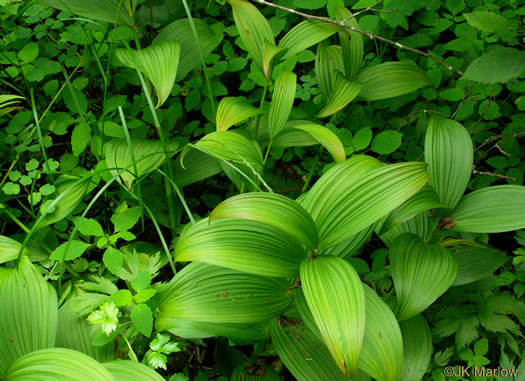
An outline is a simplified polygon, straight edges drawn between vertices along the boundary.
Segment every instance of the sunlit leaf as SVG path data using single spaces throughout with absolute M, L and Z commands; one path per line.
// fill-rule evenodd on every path
M 271 70 L 274 58 L 280 53 L 283 52 L 283 48 L 278 47 L 272 42 L 265 40 L 263 45 L 262 56 L 262 60 L 263 72 L 265 76 L 267 81 L 269 81 L 271 74 Z
M 504 47 L 495 45 L 493 49 L 472 61 L 465 71 L 462 79 L 479 82 L 484 84 L 503 83 L 519 76 L 525 69 L 525 54 L 520 50 L 508 47 Z
M 289 234 L 297 239 L 305 246 L 307 250 L 313 250 L 317 244 L 317 229 L 313 220 L 306 210 L 298 203 L 284 196 L 272 193 L 253 192 L 238 195 L 230 198 L 224 201 L 215 208 L 210 214 L 210 220 L 213 224 L 214 219 L 225 217 L 257 221 L 272 226 Z
M 156 108 L 160 107 L 166 100 L 170 94 L 176 78 L 180 54 L 180 45 L 177 41 L 166 40 L 139 50 L 118 49 L 115 51 L 116 55 L 123 64 L 131 68 L 137 68 L 150 80 L 154 87 L 157 94 L 158 101 Z
M 282 59 L 286 59 L 293 56 L 326 39 L 341 29 L 337 25 L 323 21 L 317 20 L 304 20 L 286 33 L 280 41 L 278 46 L 283 49 L 288 49 Z
M 103 2 L 96 0 L 69 0 L 65 1 L 61 0 L 39 0 L 38 3 L 44 5 L 66 11 L 69 11 L 75 14 L 97 20 L 124 25 L 131 25 L 132 21 L 126 5 L 128 3 L 117 0 L 107 0 Z
M 307 121 L 298 120 L 300 121 L 290 121 L 286 123 L 284 129 L 278 134 L 277 134 L 272 142 L 272 147 L 307 146 L 316 144 L 320 144 L 327 149 L 336 163 L 343 162 L 346 158 L 343 145 L 337 136 L 330 130 L 324 126 Z
M 54 381 L 62 379 L 88 381 L 88 380 L 107 381 L 117 381 L 105 367 L 92 358 L 80 352 L 74 350 L 63 348 L 49 348 L 32 352 L 14 362 L 3 376 L 3 380 L 8 381 L 24 381 L 37 379 L 41 381 Z
M 202 263 L 191 263 L 178 273 L 166 289 L 161 292 L 160 309 L 156 324 L 160 326 L 166 325 L 166 319 L 175 318 L 207 322 L 238 323 L 250 323 L 263 321 L 279 315 L 287 309 L 292 300 L 285 293 L 290 286 L 288 282 L 283 279 L 262 277 Z
M 425 161 L 428 165 L 428 169 L 430 176 L 430 183 L 436 191 L 443 206 L 449 208 L 454 208 L 457 204 L 463 195 L 470 179 L 473 166 L 473 148 L 471 139 L 469 134 L 463 126 L 457 122 L 449 119 L 439 119 L 431 118 L 426 131 L 425 146 Z
M 496 233 L 517 230 L 525 228 L 525 187 L 516 185 L 501 185 L 489 187 L 472 192 L 462 198 L 454 210 L 451 216 L 451 220 L 452 230 L 476 233 Z
M 217 111 L 216 123 L 217 127 L 217 131 L 226 131 L 232 126 L 255 116 L 262 112 L 261 110 L 255 107 L 243 98 L 237 97 L 225 97 L 220 102 Z
M 273 44 L 274 40 L 273 34 L 270 25 L 264 16 L 260 13 L 258 9 L 248 1 L 244 0 L 227 0 L 233 10 L 233 14 L 236 26 L 245 48 L 250 54 L 260 69 L 263 70 L 263 51 L 266 41 Z
M 399 236 L 405 233 L 412 233 L 418 236 L 422 239 L 426 241 L 433 229 L 436 223 L 428 214 L 428 212 L 422 212 L 401 224 L 395 226 L 387 231 L 387 232 L 380 235 L 381 240 L 390 248 L 396 241 Z M 378 224 L 379 228 L 381 227 L 380 221 Z M 376 229 L 376 233 L 380 230 Z
M 222 170 L 218 159 L 199 150 L 195 149 L 190 149 L 186 151 L 185 150 L 183 162 L 180 156 L 175 161 L 174 176 L 174 180 L 177 184 L 181 188 L 198 181 L 203 180 L 221 172 Z
M 477 244 L 473 243 L 473 246 L 463 246 L 453 249 L 452 252 L 458 264 L 458 271 L 453 286 L 457 286 L 471 283 L 493 274 L 495 270 L 502 266 L 509 258 L 503 255 L 499 252 L 485 247 L 481 247 Z
M 427 245 L 416 235 L 407 233 L 400 236 L 390 249 L 390 259 L 392 276 L 397 296 L 396 314 L 399 320 L 405 320 L 423 311 L 429 306 L 451 286 L 457 276 L 457 264 L 453 255 L 446 249 L 437 245 Z
M 205 219 L 185 229 L 176 244 L 174 260 L 179 261 L 194 261 L 207 263 L 257 275 L 272 277 L 290 277 L 298 275 L 300 262 L 306 257 L 307 253 L 303 246 L 302 242 L 290 234 L 273 226 L 252 219 L 228 218 L 218 218 L 216 219 Z
M 22 247 L 22 244 L 8 237 L 0 235 L 0 264 L 17 259 L 19 255 L 20 251 Z M 29 252 L 26 250 L 24 250 L 24 254 L 27 254 Z
M 113 376 L 118 381 L 164 381 L 165 379 L 149 367 L 143 364 L 129 360 L 116 360 L 118 361 L 113 361 L 102 364 Z
M 356 375 L 365 329 L 365 296 L 359 276 L 352 266 L 343 259 L 332 256 L 319 256 L 304 260 L 301 265 L 301 281 L 304 294 L 315 321 L 328 348 L 338 367 L 347 375 Z
M 385 99 L 407 94 L 430 84 L 429 80 L 423 71 L 416 66 L 412 61 L 402 61 L 398 62 L 389 62 L 380 64 L 362 71 L 355 77 L 355 81 L 364 84 L 357 99 L 369 101 Z
M 330 97 L 334 84 L 336 72 L 344 72 L 344 66 L 341 47 L 339 46 L 327 46 L 322 43 L 318 45 L 315 64 L 316 76 L 323 98 L 327 101 Z
M 403 339 L 403 368 L 401 374 L 400 380 L 407 381 L 421 381 L 430 362 L 433 349 L 432 344 L 432 337 L 430 329 L 427 322 L 422 314 L 420 314 L 410 319 L 399 323 Z
M 342 53 L 344 64 L 344 68 L 345 76 L 348 80 L 352 80 L 360 70 L 364 54 L 364 49 L 363 38 L 361 34 L 344 29 L 339 32 L 339 37 L 342 49 Z M 347 8 L 341 6 L 333 8 L 338 21 L 342 21 L 348 19 L 352 14 Z M 355 28 L 360 29 L 359 25 L 355 17 L 351 17 L 345 24 Z
M 0 268 L 0 374 L 4 374 L 6 370 L 14 361 L 25 355 L 37 350 L 55 346 L 57 323 L 57 297 L 54 288 L 46 282 L 33 264 L 25 256 L 20 259 L 19 268 Z M 4 380 L 11 379 L 4 375 Z
M 327 117 L 339 111 L 348 105 L 360 92 L 362 88 L 362 84 L 357 82 L 351 82 L 345 79 L 343 75 L 339 72 L 335 72 L 333 88 L 325 106 L 316 114 L 316 117 L 321 118 Z
M 365 244 L 370 238 L 374 232 L 375 224 L 373 224 L 354 235 L 348 238 L 344 241 L 335 246 L 323 251 L 319 252 L 320 255 L 332 255 L 340 257 L 346 259 L 358 253 Z
M 163 28 L 155 38 L 153 42 L 158 43 L 162 41 L 176 41 L 181 45 L 179 64 L 177 72 L 176 80 L 180 80 L 186 77 L 188 73 L 196 68 L 201 64 L 199 48 L 195 42 L 195 40 L 189 19 L 186 18 L 175 21 Z M 223 36 L 216 30 L 212 29 L 208 23 L 202 20 L 193 18 L 193 22 L 199 40 L 200 48 L 205 59 L 220 43 Z
M 268 116 L 268 124 L 270 140 L 274 137 L 283 129 L 292 109 L 295 97 L 297 77 L 293 72 L 282 70 L 275 83 Z

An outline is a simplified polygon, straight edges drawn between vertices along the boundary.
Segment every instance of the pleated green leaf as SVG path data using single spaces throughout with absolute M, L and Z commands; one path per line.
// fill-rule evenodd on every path
M 433 187 L 429 185 L 425 185 L 419 192 L 398 208 L 389 214 L 382 226 L 379 235 L 383 234 L 394 227 L 406 221 L 420 213 L 431 209 L 438 208 L 442 206 L 436 193 Z
M 174 318 L 163 315 L 161 319 L 156 319 L 156 327 L 157 331 L 168 331 L 174 335 L 189 339 L 201 339 L 221 336 L 226 337 L 231 341 L 239 345 L 247 345 L 267 340 L 268 336 L 264 333 L 268 325 L 268 321 L 253 323 L 223 323 L 199 321 L 195 321 L 191 320 Z
M 342 242 L 335 246 L 326 250 L 319 252 L 319 255 L 332 255 L 340 257 L 346 259 L 358 253 L 362 248 L 366 242 L 368 242 L 372 235 L 376 224 L 372 224 L 366 228 Z
M 233 14 L 236 26 L 245 48 L 250 54 L 259 68 L 263 71 L 263 51 L 265 41 L 274 44 L 275 40 L 270 25 L 266 19 L 259 11 L 256 7 L 246 0 L 227 0 L 233 10 Z
M 400 380 L 407 381 L 421 381 L 425 373 L 430 362 L 433 349 L 431 332 L 427 322 L 421 313 L 411 319 L 403 321 L 399 323 L 403 339 L 403 368 L 401 374 Z
M 18 107 L 16 106 L 12 106 L 20 102 L 19 98 L 20 99 L 25 99 L 24 97 L 15 95 L 9 95 L 5 94 L 7 95 L 0 95 L 0 117 L 9 113 L 17 109 Z M 12 107 L 7 107 L 7 106 L 11 106 Z
M 362 100 L 371 101 L 390 98 L 410 93 L 431 83 L 423 71 L 416 66 L 412 61 L 401 61 L 399 62 L 389 62 L 380 64 L 362 71 L 355 77 L 355 81 L 364 84 L 357 99 Z
M 293 56 L 326 39 L 341 29 L 341 28 L 334 24 L 318 20 L 304 20 L 286 33 L 280 41 L 278 46 L 283 49 L 288 49 L 282 58 L 283 60 Z
M 319 256 L 304 260 L 301 265 L 301 278 L 302 286 L 305 297 L 314 319 L 331 354 L 341 371 L 347 375 L 356 375 L 365 331 L 365 297 L 361 281 L 355 269 L 347 262 L 340 258 L 332 256 Z
M 120 179 L 125 186 L 129 189 L 136 178 L 139 178 L 153 171 L 162 165 L 167 156 L 169 157 L 173 155 L 180 145 L 179 141 L 174 139 L 167 142 L 168 154 L 164 153 L 163 144 L 157 140 L 148 140 L 132 138 L 131 145 L 124 139 L 114 139 L 105 144 L 104 148 L 106 164 L 113 176 L 120 172 L 116 169 L 121 169 Z
M 217 131 L 206 135 L 195 144 L 195 145 L 214 157 L 236 164 L 241 164 L 250 167 L 258 173 L 261 173 L 263 168 L 263 161 L 262 154 L 259 147 L 254 141 L 250 140 L 243 135 L 234 131 Z M 185 156 L 188 150 L 185 150 L 181 156 L 181 160 L 184 165 Z
M 399 236 L 405 233 L 412 233 L 418 236 L 425 241 L 426 241 L 433 229 L 435 223 L 434 222 L 427 212 L 423 212 L 401 224 L 396 226 L 384 233 L 380 235 L 381 240 L 390 248 L 396 241 Z M 379 230 L 381 225 L 382 224 L 378 223 L 379 229 L 376 229 L 376 234 Z
M 283 129 L 292 109 L 295 97 L 297 77 L 294 73 L 283 69 L 279 75 L 275 83 L 268 116 L 268 120 L 269 136 L 271 140 L 274 137 Z
M 263 72 L 267 81 L 269 81 L 271 74 L 272 64 L 274 59 L 279 53 L 284 52 L 282 48 L 278 47 L 272 42 L 265 40 L 263 44 L 262 56 L 262 60 Z
M 363 285 L 366 302 L 366 317 L 365 332 L 359 365 L 362 370 L 378 381 L 392 381 L 401 380 L 399 377 L 402 367 L 403 357 L 403 342 L 399 325 L 393 313 L 386 303 L 368 286 Z
M 284 128 L 280 133 L 276 135 L 272 143 L 272 147 L 305 146 L 316 144 L 321 144 L 331 155 L 336 163 L 346 160 L 346 157 L 343 145 L 337 136 L 330 130 L 324 126 L 307 121 L 291 121 L 286 124 Z
M 419 191 L 429 179 L 424 163 L 412 162 L 383 166 L 374 159 L 364 156 L 356 156 L 334 167 L 321 178 L 312 188 L 305 198 L 303 205 L 311 214 L 318 227 L 320 239 L 319 249 L 326 249 L 334 246 L 342 242 L 378 220 L 403 203 Z
M 118 360 L 105 363 L 103 365 L 112 375 L 116 381 L 165 381 L 165 379 L 152 369 L 145 365 L 131 360 Z
M 40 228 L 54 223 L 63 219 L 72 213 L 82 200 L 89 186 L 89 181 L 82 181 L 80 177 L 69 175 L 63 175 L 55 182 L 56 192 L 57 196 L 50 205 L 42 204 L 40 211 L 42 217 L 38 220 L 33 229 Z
M 453 286 L 458 286 L 475 282 L 483 278 L 491 275 L 510 258 L 495 250 L 484 247 L 480 247 L 478 243 L 472 243 L 472 246 L 463 246 L 452 249 L 452 252 L 458 264 L 458 271 Z
M 463 195 L 466 189 L 471 176 L 473 165 L 473 150 L 472 141 L 468 132 L 462 125 L 455 121 L 448 119 L 440 119 L 430 118 L 426 132 L 425 143 L 425 161 L 428 165 L 428 169 L 430 176 L 430 183 L 436 191 L 443 206 L 451 209 L 455 207 Z
M 199 181 L 203 180 L 221 172 L 222 170 L 218 159 L 196 149 L 190 149 L 184 152 L 184 161 L 182 161 L 180 157 L 177 158 L 174 165 L 174 180 L 177 184 L 181 188 Z
M 176 80 L 181 80 L 185 78 L 187 74 L 201 65 L 200 53 L 193 34 L 192 27 L 188 19 L 184 18 L 173 22 L 162 29 L 153 41 L 154 44 L 164 41 L 176 41 L 181 45 L 179 63 L 176 78 Z M 193 22 L 199 41 L 200 47 L 205 58 L 219 45 L 223 37 L 223 34 L 211 28 L 208 23 L 202 20 L 193 18 Z
M 276 350 L 280 358 L 291 373 L 299 381 L 322 380 L 335 380 L 348 381 L 352 379 L 342 373 L 331 356 L 326 345 L 301 322 L 284 320 L 284 318 L 273 319 L 271 326 L 271 333 L 272 343 Z
M 5 236 L 0 235 L 0 264 L 17 259 L 19 254 L 22 247 L 21 243 L 10 238 Z M 27 254 L 27 250 L 24 250 L 24 254 Z
M 49 381 L 63 380 L 82 381 L 118 381 L 104 366 L 92 358 L 80 352 L 74 350 L 63 348 L 49 348 L 36 351 L 28 354 L 20 358 L 12 364 L 3 377 L 3 381 L 26 381 L 30 380 Z
M 96 325 L 90 325 L 87 321 L 85 316 L 81 317 L 74 307 L 77 302 L 75 298 L 71 298 L 62 305 L 58 311 L 58 327 L 56 339 L 56 346 L 59 347 L 72 349 L 83 353 L 91 357 L 100 362 L 106 362 L 114 360 L 114 345 L 113 341 L 101 346 L 96 346 L 92 344 L 94 335 L 98 328 Z
M 349 104 L 360 92 L 362 88 L 362 84 L 357 82 L 351 82 L 345 79 L 343 75 L 339 72 L 336 71 L 332 91 L 325 105 L 315 116 L 319 118 L 325 118 L 341 110 Z
M 348 80 L 352 80 L 360 70 L 364 54 L 364 45 L 362 35 L 358 33 L 344 29 L 338 32 L 341 45 L 344 64 L 344 68 L 345 76 Z M 334 7 L 335 16 L 338 21 L 343 21 L 353 14 L 346 8 L 342 6 Z M 352 18 L 345 23 L 348 25 L 358 29 L 360 28 L 356 18 Z
M 250 219 L 230 218 L 218 218 L 216 219 L 204 219 L 184 230 L 176 244 L 174 257 L 175 261 L 191 261 L 202 262 L 241 271 L 246 273 L 270 277 L 292 277 L 298 275 L 300 263 L 308 254 L 304 247 L 302 242 L 292 235 L 271 225 Z
M 232 126 L 255 116 L 261 113 L 261 110 L 255 107 L 243 98 L 237 97 L 225 97 L 220 102 L 217 111 L 216 121 L 217 127 L 217 131 L 226 131 Z
M 277 316 L 286 310 L 292 301 L 286 294 L 290 284 L 284 279 L 262 277 L 202 263 L 191 263 L 178 273 L 165 290 L 161 292 L 160 312 L 157 318 L 157 326 L 166 326 L 165 319 L 176 318 L 207 322 L 230 323 L 251 323 L 263 321 Z
M 422 312 L 446 291 L 453 283 L 457 274 L 457 263 L 453 255 L 446 248 L 436 245 L 425 245 L 421 238 L 413 234 L 408 233 L 399 236 L 390 249 L 390 259 L 392 276 L 397 296 L 396 315 L 400 321 L 408 319 Z
M 462 198 L 452 213 L 451 218 L 453 226 L 452 230 L 457 231 L 477 233 L 495 233 L 518 230 L 525 228 L 525 187 L 516 185 L 502 185 L 489 187 L 475 191 Z
M 57 323 L 57 297 L 54 288 L 46 282 L 28 258 L 24 256 L 20 261 L 18 268 L 0 268 L 0 374 L 4 373 L 13 362 L 24 355 L 43 348 L 54 347 L 55 343 Z
M 65 11 L 69 11 L 77 15 L 101 21 L 123 25 L 131 25 L 132 21 L 125 3 L 118 0 L 106 0 L 102 2 L 98 0 L 69 0 L 65 1 L 61 0 L 38 0 L 38 3 L 43 5 L 48 6 Z
M 325 101 L 329 99 L 334 85 L 335 77 L 335 72 L 345 72 L 341 46 L 327 46 L 322 43 L 318 45 L 315 64 L 316 76 L 322 95 Z
M 126 66 L 132 68 L 137 68 L 150 80 L 154 87 L 158 98 L 157 108 L 161 106 L 166 100 L 170 94 L 176 78 L 180 54 L 180 45 L 177 41 L 167 40 L 155 44 L 140 50 L 117 49 L 115 52 L 119 60 Z
M 210 219 L 212 223 L 215 219 L 224 217 L 257 221 L 274 227 L 294 237 L 306 247 L 306 250 L 313 250 L 317 244 L 317 229 L 313 220 L 306 210 L 297 202 L 279 194 L 260 192 L 252 192 L 234 196 L 220 203 L 210 214 Z

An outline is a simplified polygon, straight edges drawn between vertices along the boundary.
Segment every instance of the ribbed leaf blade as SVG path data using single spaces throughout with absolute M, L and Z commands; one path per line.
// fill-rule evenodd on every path
M 455 207 L 463 195 L 466 189 L 471 176 L 473 165 L 473 150 L 472 141 L 468 132 L 462 125 L 455 121 L 448 119 L 439 119 L 431 118 L 426 131 L 425 144 L 425 161 L 428 165 L 428 169 L 430 176 L 430 183 L 436 191 L 443 206 L 451 209 Z
M 499 185 L 477 190 L 463 197 L 458 204 L 452 213 L 451 218 L 452 230 L 476 233 L 496 233 L 517 230 L 525 228 L 525 187 L 516 185 Z
M 421 381 L 424 375 L 430 362 L 433 349 L 431 332 L 427 322 L 422 314 L 420 314 L 410 319 L 399 323 L 403 339 L 403 367 L 400 379 L 404 381 Z
M 324 40 L 337 32 L 341 28 L 333 24 L 319 20 L 304 20 L 289 31 L 286 34 L 280 41 L 278 46 L 283 49 L 288 49 L 282 59 L 286 59 L 295 55 Z
M 277 316 L 286 310 L 291 302 L 285 291 L 291 286 L 283 279 L 262 277 L 202 263 L 191 263 L 178 273 L 165 290 L 161 292 L 160 311 L 157 320 L 157 325 L 165 325 L 164 319 L 175 318 L 209 322 L 236 323 L 250 323 L 263 321 Z
M 318 380 L 351 380 L 351 378 L 343 374 L 338 368 L 325 344 L 315 335 L 301 322 L 288 321 L 283 318 L 273 319 L 271 326 L 271 332 L 272 342 L 280 358 L 296 379 L 300 381 Z
M 403 223 L 420 213 L 431 209 L 438 208 L 442 206 L 436 193 L 433 187 L 429 185 L 425 185 L 419 192 L 398 208 L 389 214 L 387 218 L 384 222 L 379 233 L 377 234 L 381 235 L 394 227 Z
M 399 62 L 388 62 L 363 70 L 355 77 L 355 81 L 364 84 L 357 99 L 371 101 L 390 98 L 410 93 L 431 83 L 423 71 L 410 61 L 401 61 Z
M 362 84 L 357 82 L 351 82 L 345 79 L 343 75 L 339 72 L 335 72 L 333 88 L 325 106 L 316 114 L 316 117 L 321 118 L 327 117 L 341 110 L 349 104 L 360 92 L 362 88 Z
M 243 98 L 237 97 L 225 97 L 220 102 L 217 111 L 216 121 L 217 131 L 226 131 L 232 126 L 255 116 L 261 113 L 260 109 L 256 108 Z
M 340 257 L 346 259 L 358 253 L 372 235 L 376 224 L 372 224 L 366 228 L 342 242 L 335 246 L 326 250 L 319 252 L 320 255 L 332 255 Z
M 422 212 L 414 217 L 380 235 L 381 240 L 390 248 L 396 241 L 398 237 L 404 233 L 413 233 L 421 238 L 426 241 L 435 226 L 434 222 L 427 212 Z M 380 223 L 377 224 L 380 226 Z M 378 231 L 376 228 L 376 232 Z
M 271 140 L 274 137 L 283 129 L 292 109 L 295 97 L 297 77 L 294 73 L 283 69 L 279 75 L 275 83 L 268 116 L 268 120 L 269 136 Z
M 338 32 L 341 45 L 344 64 L 344 68 L 345 76 L 348 80 L 352 80 L 360 70 L 364 53 L 364 48 L 363 39 L 361 34 L 344 29 Z M 335 16 L 338 21 L 342 21 L 350 17 L 352 14 L 348 9 L 342 6 L 334 7 Z M 355 28 L 360 29 L 359 25 L 355 17 L 350 18 L 345 24 Z
M 203 180 L 221 172 L 222 170 L 218 159 L 196 149 L 190 149 L 184 152 L 184 162 L 179 156 L 176 160 L 174 166 L 174 180 L 177 184 L 181 188 L 194 183 L 198 181 Z
M 181 46 L 179 62 L 177 73 L 176 80 L 180 80 L 186 77 L 188 73 L 201 65 L 199 48 L 195 42 L 195 39 L 189 19 L 185 18 L 173 22 L 162 29 L 154 40 L 154 44 L 164 41 L 177 41 Z M 211 28 L 208 23 L 202 20 L 193 18 L 193 22 L 199 41 L 200 47 L 205 58 L 219 45 L 222 39 L 222 34 Z
M 269 81 L 271 76 L 271 72 L 273 61 L 279 53 L 283 52 L 282 48 L 278 47 L 272 42 L 265 40 L 263 45 L 262 56 L 262 60 L 263 72 L 267 81 Z
M 310 191 L 306 197 L 303 205 L 312 215 L 319 229 L 320 240 L 319 249 L 326 249 L 336 245 L 375 222 L 406 201 L 421 189 L 429 179 L 424 163 L 413 162 L 390 165 L 377 168 L 375 161 L 358 156 L 340 164 L 324 175 L 321 179 Z M 321 181 L 325 176 L 332 181 Z M 336 180 L 333 175 L 339 175 Z
M 276 135 L 272 143 L 272 147 L 305 146 L 316 144 L 321 144 L 331 155 L 336 163 L 346 160 L 346 157 L 343 145 L 337 136 L 330 130 L 324 126 L 307 121 L 292 121 L 287 123 L 282 131 Z
M 4 373 L 13 362 L 24 355 L 43 348 L 54 347 L 57 327 L 57 298 L 55 290 L 45 280 L 25 255 L 20 261 L 18 268 L 0 268 L 0 374 Z
M 389 257 L 390 259 L 392 276 L 397 296 L 396 314 L 399 320 L 406 320 L 425 310 L 429 306 L 451 286 L 457 276 L 457 263 L 453 255 L 446 249 L 437 245 L 427 245 L 416 235 L 408 233 L 400 236 L 391 248 Z
M 75 14 L 97 20 L 124 25 L 131 25 L 132 21 L 127 9 L 126 5 L 119 0 L 107 0 L 103 2 L 96 0 L 68 0 L 67 2 L 60 0 L 39 0 L 37 3 L 66 11 L 70 11 Z
M 7 372 L 2 378 L 6 381 L 24 381 L 37 379 L 41 381 L 71 380 L 88 381 L 96 380 L 99 381 L 116 381 L 109 371 L 104 368 L 100 363 L 88 356 L 80 352 L 64 348 L 50 348 L 32 352 L 20 358 L 11 365 Z
M 117 49 L 115 52 L 119 60 L 126 66 L 133 68 L 137 68 L 150 80 L 154 87 L 157 94 L 158 101 L 156 108 L 160 107 L 166 100 L 170 94 L 176 78 L 180 54 L 180 45 L 177 41 L 166 40 L 139 50 Z
M 375 379 L 379 381 L 393 381 L 400 380 L 399 375 L 402 369 L 403 355 L 403 342 L 399 325 L 393 313 L 386 303 L 368 286 L 363 285 L 366 302 L 366 317 L 365 332 L 359 365 L 362 370 Z
M 248 1 L 244 0 L 227 0 L 233 10 L 233 14 L 236 26 L 245 48 L 250 54 L 259 68 L 263 71 L 263 49 L 265 41 L 271 43 L 275 42 L 270 25 L 264 16 L 260 13 L 258 9 Z
M 149 367 L 143 364 L 129 360 L 116 360 L 118 361 L 113 361 L 102 364 L 112 375 L 117 381 L 165 381 L 165 379 Z
M 327 101 L 330 97 L 334 84 L 336 72 L 345 72 L 342 54 L 342 50 L 340 46 L 327 46 L 322 43 L 318 45 L 315 64 L 316 76 L 323 98 Z
M 319 256 L 304 260 L 301 265 L 301 279 L 304 294 L 315 321 L 331 354 L 341 371 L 348 375 L 356 375 L 365 329 L 365 296 L 359 276 L 352 266 L 341 258 L 330 256 Z
M 174 139 L 167 142 L 168 153 L 164 153 L 163 144 L 157 140 L 150 140 L 131 138 L 131 145 L 124 139 L 113 139 L 104 145 L 106 164 L 113 176 L 120 172 L 116 169 L 121 169 L 120 179 L 129 190 L 136 178 L 139 178 L 151 172 L 160 166 L 166 158 L 166 154 L 169 157 L 174 154 L 180 144 L 179 141 Z
M 452 252 L 458 264 L 458 271 L 453 286 L 458 286 L 475 282 L 483 278 L 491 275 L 509 259 L 509 258 L 495 250 L 484 247 L 480 247 L 479 244 L 473 242 L 471 246 L 463 246 L 453 249 Z
M 219 218 L 215 219 L 205 219 L 184 230 L 176 244 L 174 259 L 178 261 L 197 261 L 224 267 L 252 274 L 270 277 L 292 277 L 298 275 L 300 262 L 306 257 L 307 253 L 302 243 L 293 236 L 273 226 L 254 220 L 235 218 Z
M 289 234 L 297 239 L 305 246 L 307 250 L 313 250 L 317 244 L 317 229 L 313 220 L 306 210 L 297 202 L 279 194 L 258 192 L 239 194 L 224 201 L 215 208 L 210 214 L 210 220 L 212 221 L 217 218 L 234 218 L 258 221 L 265 224 L 270 225 Z
M 0 235 L 0 264 L 17 259 L 19 254 L 22 247 L 21 243 L 10 238 L 5 236 Z M 24 253 L 27 254 L 27 250 L 25 250 Z

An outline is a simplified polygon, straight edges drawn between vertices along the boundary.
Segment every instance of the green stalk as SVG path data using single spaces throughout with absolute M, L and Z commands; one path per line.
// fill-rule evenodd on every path
M 30 88 L 31 107 L 32 107 L 33 114 L 39 139 L 39 144 L 42 151 L 42 154 L 46 165 L 48 165 L 48 159 L 46 150 L 43 142 L 43 138 L 40 126 L 39 119 L 37 115 L 35 102 L 34 97 L 34 93 L 33 88 Z M 53 176 L 50 172 L 49 174 L 51 181 L 51 182 L 54 186 L 54 178 Z

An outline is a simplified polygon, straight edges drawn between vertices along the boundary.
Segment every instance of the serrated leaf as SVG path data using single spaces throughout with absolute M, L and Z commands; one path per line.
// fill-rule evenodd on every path
M 283 69 L 275 82 L 274 89 L 268 115 L 268 126 L 270 139 L 273 139 L 284 127 L 288 119 L 293 106 L 296 92 L 297 76 L 292 72 Z
M 408 319 L 423 311 L 429 306 L 451 286 L 457 274 L 457 263 L 451 253 L 443 247 L 435 245 L 427 245 L 416 235 L 408 233 L 400 236 L 390 249 L 390 259 L 392 276 L 397 296 L 396 315 L 400 321 Z
M 319 257 L 305 259 L 301 265 L 301 278 L 302 286 L 305 297 L 314 319 L 329 350 L 339 369 L 347 375 L 356 375 L 365 331 L 365 297 L 362 285 L 358 274 L 350 264 L 341 258 L 330 256 L 317 256 Z
M 439 119 L 431 118 L 427 128 L 425 140 L 425 162 L 427 163 L 430 176 L 430 185 L 432 185 L 439 197 L 440 201 L 444 206 L 452 209 L 456 206 L 465 191 L 471 176 L 473 165 L 473 150 L 472 141 L 468 132 L 462 125 L 455 121 L 448 119 Z
M 337 136 L 332 131 L 325 127 L 308 121 L 288 121 L 281 132 L 277 134 L 272 142 L 272 147 L 307 146 L 316 144 L 320 144 L 327 149 L 336 163 L 344 161 L 346 157 L 343 145 Z
M 362 88 L 362 84 L 355 82 L 351 82 L 345 79 L 343 75 L 339 72 L 336 72 L 334 77 L 332 90 L 326 104 L 315 116 L 319 118 L 325 118 L 341 110 L 349 104 L 360 92 Z
M 503 83 L 519 76 L 525 69 L 525 54 L 517 49 L 498 46 L 489 52 L 474 60 L 466 69 L 462 79 L 473 81 L 486 84 Z
M 139 292 L 145 289 L 150 286 L 152 279 L 152 277 L 148 270 L 142 270 L 131 282 L 132 287 L 135 291 Z
M 158 101 L 156 107 L 160 107 L 167 99 L 171 92 L 176 78 L 180 54 L 180 45 L 177 41 L 166 40 L 149 46 L 140 50 L 117 49 L 115 53 L 119 60 L 127 67 L 139 69 L 151 82 L 157 94 Z
M 463 15 L 469 24 L 474 27 L 482 31 L 491 33 L 503 29 L 508 28 L 510 22 L 504 17 L 495 13 L 487 11 L 476 11 L 469 13 L 464 13 Z
M 244 0 L 227 0 L 233 10 L 233 14 L 236 26 L 245 48 L 250 54 L 261 71 L 263 70 L 263 50 L 265 41 L 271 43 L 275 42 L 270 25 L 264 16 L 260 13 L 258 9 L 248 1 Z
M 283 49 L 288 49 L 282 59 L 284 60 L 297 54 L 326 39 L 341 29 L 337 25 L 323 21 L 317 20 L 304 20 L 287 32 L 279 42 L 278 46 Z
M 422 314 L 420 314 L 410 319 L 399 323 L 403 339 L 403 368 L 401 374 L 400 379 L 404 381 L 421 381 L 424 375 L 430 362 L 433 349 L 431 332 L 427 322 Z
M 136 304 L 131 311 L 131 319 L 137 330 L 147 337 L 150 337 L 153 327 L 153 319 L 152 312 L 150 308 L 147 304 Z
M 425 73 L 411 61 L 401 61 L 397 62 L 389 62 L 380 64 L 362 71 L 355 77 L 355 81 L 364 84 L 357 99 L 362 100 L 371 101 L 390 98 L 410 93 L 422 87 L 429 85 L 430 82 Z
M 307 252 L 302 242 L 292 235 L 273 226 L 251 219 L 229 218 L 218 218 L 210 220 L 205 219 L 183 231 L 175 247 L 174 260 L 179 261 L 195 261 L 207 263 L 253 274 L 270 277 L 290 277 L 298 275 L 300 262 L 306 257 Z
M 278 315 L 285 311 L 291 302 L 290 298 L 285 294 L 290 284 L 283 279 L 262 277 L 202 263 L 191 263 L 176 275 L 167 288 L 162 291 L 159 309 L 161 309 L 156 321 L 157 326 L 168 325 L 171 318 L 208 322 L 225 323 L 253 323 L 269 319 Z
M 0 317 L 0 372 L 5 380 L 9 380 L 9 372 L 5 374 L 7 368 L 15 365 L 14 361 L 25 355 L 37 350 L 55 346 L 57 323 L 57 296 L 54 288 L 44 280 L 36 268 L 27 257 L 22 257 L 17 268 L 0 268 Z
M 220 102 L 217 111 L 216 123 L 217 127 L 217 131 L 226 131 L 232 126 L 255 116 L 261 113 L 261 110 L 256 108 L 243 98 L 237 97 L 225 97 Z
M 84 218 L 75 220 L 76 225 L 80 233 L 86 236 L 103 236 L 104 234 L 103 230 L 99 222 L 94 219 L 88 218 Z
M 54 250 L 51 254 L 49 258 L 53 260 L 61 261 L 66 260 L 66 261 L 75 259 L 81 256 L 91 245 L 85 242 L 77 240 L 72 240 L 62 244 Z

